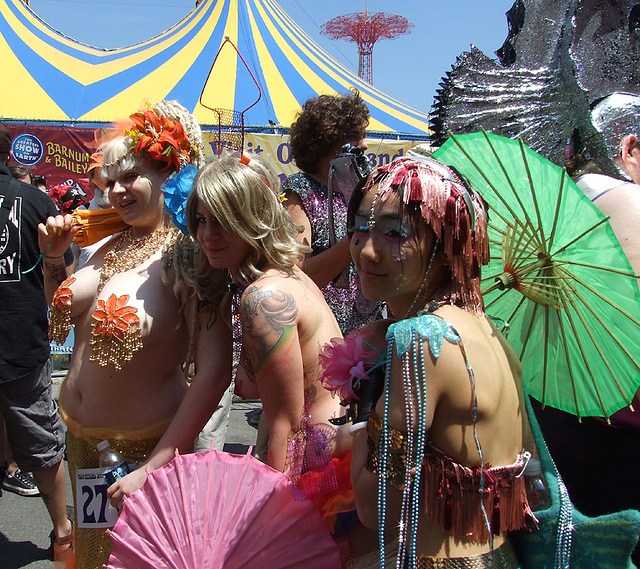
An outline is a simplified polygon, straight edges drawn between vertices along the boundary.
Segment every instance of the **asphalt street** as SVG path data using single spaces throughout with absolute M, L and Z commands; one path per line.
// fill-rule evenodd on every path
M 0 500 L 0 569 L 16 569 L 20 568 L 37 569 L 52 569 L 53 563 L 48 559 L 49 537 L 52 526 L 41 497 L 23 497 L 4 490 Z M 257 429 L 251 425 L 248 420 L 255 415 L 262 406 L 256 401 L 244 401 L 234 396 L 225 446 L 225 452 L 246 453 L 250 445 L 255 443 Z M 72 503 L 72 494 L 69 480 L 67 480 L 67 500 L 68 508 Z M 58 391 L 63 378 L 59 376 L 54 378 L 54 394 Z

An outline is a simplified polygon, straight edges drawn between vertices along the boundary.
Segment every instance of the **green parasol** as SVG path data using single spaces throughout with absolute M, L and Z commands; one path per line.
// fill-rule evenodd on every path
M 546 160 L 517 140 L 481 132 L 451 137 L 433 156 L 440 161 L 457 169 L 485 199 L 489 208 L 490 264 L 483 271 L 483 296 L 486 312 L 507 322 L 510 328 L 508 338 L 523 364 L 523 378 L 527 391 L 542 403 L 571 413 L 577 416 L 608 416 L 630 404 L 640 384 L 640 294 L 634 273 L 607 220 L 572 181 L 565 171 Z

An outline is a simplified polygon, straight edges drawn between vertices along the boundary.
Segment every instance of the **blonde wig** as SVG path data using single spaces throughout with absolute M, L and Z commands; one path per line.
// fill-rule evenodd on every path
M 258 159 L 228 155 L 214 160 L 201 169 L 196 176 L 187 204 L 187 225 L 192 236 L 197 235 L 197 208 L 200 201 L 226 231 L 242 239 L 250 247 L 250 253 L 241 265 L 237 274 L 232 277 L 239 286 L 245 286 L 259 278 L 267 268 L 275 268 L 289 272 L 310 248 L 297 242 L 296 237 L 300 232 L 299 226 L 295 225 L 280 201 L 279 178 Z M 208 266 L 205 255 L 201 253 L 201 275 L 206 276 L 204 262 Z

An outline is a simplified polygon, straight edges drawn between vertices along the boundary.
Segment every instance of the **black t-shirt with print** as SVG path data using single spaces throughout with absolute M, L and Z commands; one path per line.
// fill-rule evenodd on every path
M 6 224 L 0 231 L 0 383 L 19 378 L 31 372 L 44 363 L 49 356 L 47 305 L 44 291 L 42 270 L 39 262 L 38 224 L 58 213 L 50 197 L 33 186 L 21 182 Z M 9 170 L 4 164 L 0 164 L 0 200 L 6 195 L 11 177 Z

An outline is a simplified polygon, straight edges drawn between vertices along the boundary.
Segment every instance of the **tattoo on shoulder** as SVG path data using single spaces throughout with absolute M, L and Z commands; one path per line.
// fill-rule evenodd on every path
M 254 363 L 258 363 L 274 350 L 276 349 L 279 343 L 296 324 L 298 309 L 295 299 L 292 294 L 281 290 L 275 290 L 254 286 L 247 289 L 245 293 L 240 311 L 244 334 L 251 336 L 252 342 L 252 355 Z
M 67 275 L 66 268 L 64 264 L 56 263 L 56 264 L 45 261 L 44 266 L 46 271 L 47 277 L 48 282 L 53 283 L 58 286 L 67 279 Z

